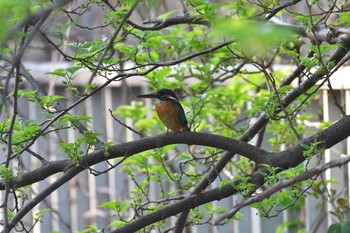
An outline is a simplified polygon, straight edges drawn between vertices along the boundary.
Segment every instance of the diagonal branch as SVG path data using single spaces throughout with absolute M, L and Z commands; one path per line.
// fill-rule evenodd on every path
M 143 134 L 140 132 L 139 132 L 130 126 L 127 125 L 120 121 L 117 117 L 113 115 L 113 113 L 111 109 L 108 109 L 110 113 L 110 114 L 114 120 L 124 127 L 136 134 L 140 136 L 141 137 L 143 137 Z
M 185 210 L 189 211 L 194 208 L 213 201 L 218 201 L 224 198 L 229 197 L 238 192 L 237 191 L 232 184 L 228 184 L 218 188 L 217 188 L 188 197 L 175 203 L 153 212 L 138 219 L 129 224 L 110 232 L 113 233 L 131 233 L 136 232 L 149 225 L 175 215 Z M 262 174 L 263 170 L 258 170 L 251 175 L 249 182 L 256 185 L 255 189 L 263 184 L 264 178 Z M 235 183 L 238 184 L 238 182 Z
M 167 135 L 161 134 L 154 136 L 142 138 L 134 141 L 122 143 L 108 147 L 108 149 L 102 148 L 96 150 L 80 158 L 80 164 L 91 166 L 104 161 L 111 159 L 123 157 L 126 158 L 138 153 L 152 149 L 164 147 L 164 146 L 174 144 L 201 145 L 217 148 L 228 151 L 235 151 L 244 156 L 257 163 L 265 163 L 268 156 L 269 152 L 254 146 L 248 143 L 218 135 L 204 133 L 190 132 L 184 132 L 180 133 L 175 133 Z M 45 163 L 39 168 L 24 174 L 23 175 L 20 180 L 13 180 L 8 185 L 12 188 L 22 187 L 39 181 L 59 172 L 63 172 L 68 168 L 75 165 L 70 159 L 64 159 L 66 160 L 54 161 Z M 0 182 L 0 190 L 4 189 L 4 183 Z M 106 158 L 106 151 L 108 155 Z
M 283 180 L 277 183 L 272 187 L 259 194 L 255 196 L 245 200 L 233 207 L 231 211 L 217 219 L 214 223 L 214 225 L 218 225 L 226 219 L 231 218 L 241 209 L 244 207 L 263 200 L 283 189 L 299 182 L 307 180 L 319 175 L 326 170 L 335 167 L 339 167 L 350 162 L 350 155 L 342 158 L 334 160 L 322 165 L 316 167 L 302 173 L 298 176 L 285 180 Z
M 293 1 L 283 3 L 283 4 L 275 8 L 270 11 L 269 11 L 268 15 L 267 15 L 265 20 L 269 20 L 273 17 L 279 12 L 284 9 L 292 5 L 294 5 L 301 1 L 302 0 L 291 0 Z
M 147 27 L 139 25 L 129 20 L 126 22 L 129 24 L 133 27 L 137 29 L 145 31 L 146 30 L 150 31 L 159 30 L 163 29 L 170 26 L 182 24 L 197 24 L 201 25 L 210 26 L 210 24 L 209 20 L 205 20 L 202 16 L 197 16 L 183 15 L 185 16 L 180 16 L 170 17 L 165 19 L 161 19 L 149 20 L 143 21 L 144 24 L 156 24 L 153 26 Z

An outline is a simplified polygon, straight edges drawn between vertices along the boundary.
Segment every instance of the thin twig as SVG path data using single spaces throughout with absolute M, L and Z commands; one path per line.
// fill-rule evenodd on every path
M 116 121 L 121 125 L 125 127 L 131 131 L 135 133 L 141 137 L 145 136 L 144 135 L 131 127 L 132 126 L 129 126 L 120 121 L 119 119 L 114 116 L 112 110 L 110 109 L 108 109 L 111 115 L 115 121 Z
M 302 0 L 293 0 L 289 2 L 287 2 L 271 10 L 265 19 L 265 21 L 267 21 L 271 19 L 273 17 L 279 12 L 284 9 L 301 1 Z
M 20 62 L 24 52 L 28 45 L 28 41 L 23 37 L 20 42 L 20 46 L 19 53 L 16 55 L 13 66 L 13 71 L 16 70 L 15 82 L 14 86 L 13 97 L 13 110 L 12 117 L 8 132 L 7 149 L 7 157 L 5 163 L 6 169 L 10 169 L 10 164 L 11 156 L 13 152 L 12 147 L 13 146 L 12 141 L 12 137 L 14 132 L 14 128 L 16 121 L 18 113 L 18 93 L 20 78 Z M 7 184 L 5 184 L 5 191 L 3 207 L 4 211 L 4 233 L 11 232 L 8 225 L 9 221 L 8 210 L 8 201 L 10 190 L 10 186 Z M 30 42 L 33 36 L 38 28 L 36 26 L 32 32 L 29 38 Z M 24 33 L 27 33 L 28 29 L 27 25 L 23 30 Z M 41 19 L 41 24 L 44 22 L 47 16 Z M 12 74 L 9 72 L 7 81 L 9 80 Z
M 291 129 L 295 135 L 298 139 L 299 140 L 301 140 L 302 137 L 299 134 L 295 128 L 291 119 L 288 112 L 284 106 L 284 103 L 283 103 L 279 93 L 278 92 L 276 85 L 275 80 L 271 73 L 267 74 L 266 75 L 267 79 L 271 82 L 271 85 L 275 93 L 275 95 L 279 104 L 280 107 L 289 123 Z
M 35 152 L 28 148 L 26 151 L 32 155 L 36 158 L 43 164 L 48 163 L 48 161 L 44 158 Z

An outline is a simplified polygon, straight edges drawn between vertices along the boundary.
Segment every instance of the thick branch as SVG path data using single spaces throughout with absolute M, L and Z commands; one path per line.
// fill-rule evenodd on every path
M 180 133 L 175 133 L 167 135 L 161 134 L 155 136 L 143 138 L 138 140 L 110 146 L 107 151 L 109 156 L 106 156 L 104 148 L 98 149 L 91 153 L 85 156 L 82 156 L 80 161 L 83 166 L 91 166 L 104 161 L 107 159 L 111 159 L 121 157 L 128 157 L 141 152 L 152 149 L 164 147 L 164 146 L 174 144 L 200 145 L 212 147 L 228 151 L 235 151 L 244 156 L 257 163 L 265 163 L 269 153 L 248 143 L 217 135 L 204 133 L 188 132 L 184 132 Z M 42 180 L 56 173 L 65 171 L 69 167 L 74 165 L 72 161 L 68 160 L 55 161 L 46 163 L 41 167 L 23 175 L 20 180 L 10 182 L 10 187 L 22 187 Z M 4 188 L 4 184 L 0 182 L 0 190 Z
M 155 211 L 136 220 L 131 223 L 124 226 L 111 232 L 112 233 L 130 233 L 135 232 L 153 223 L 163 220 L 167 218 L 175 215 L 185 210 L 189 211 L 189 210 L 210 202 L 223 199 L 233 195 L 238 192 L 232 185 L 228 184 L 218 188 L 205 192 L 200 193 L 187 198 L 170 205 L 159 210 Z M 253 174 L 249 180 L 249 182 L 257 186 L 261 186 L 264 181 L 264 178 L 262 174 L 263 171 L 259 170 Z
M 120 157 L 128 157 L 147 150 L 163 147 L 167 145 L 176 144 L 199 145 L 212 147 L 229 151 L 235 152 L 259 164 L 268 164 L 275 167 L 279 167 L 285 169 L 294 167 L 305 160 L 303 153 L 304 149 L 303 145 L 311 146 L 314 142 L 319 142 L 315 149 L 326 149 L 350 136 L 350 116 L 346 116 L 330 127 L 310 137 L 303 140 L 296 145 L 283 151 L 279 152 L 271 153 L 245 142 L 217 135 L 204 133 L 188 132 L 175 133 L 167 135 L 161 134 L 111 146 L 107 149 L 108 155 L 106 158 L 105 149 L 98 149 L 87 155 L 81 157 L 81 164 L 91 166 L 104 161 L 107 159 L 112 159 Z M 41 167 L 35 170 L 25 173 L 20 180 L 12 181 L 10 184 L 11 188 L 22 187 L 37 182 L 57 173 L 66 171 L 70 166 L 75 166 L 71 160 L 65 160 L 55 161 L 46 163 Z M 4 190 L 4 183 L 0 183 L 0 189 Z

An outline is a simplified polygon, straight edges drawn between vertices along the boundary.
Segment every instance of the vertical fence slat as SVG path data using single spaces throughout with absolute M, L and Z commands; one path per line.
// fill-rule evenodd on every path
M 30 119 L 36 119 L 36 108 L 34 103 L 30 102 L 28 105 L 29 110 L 28 115 Z M 36 192 L 37 194 L 39 191 L 39 183 L 33 183 L 31 187 L 31 192 L 29 196 L 34 196 Z M 40 210 L 39 205 L 36 205 L 31 212 L 31 216 L 32 224 L 36 223 L 34 221 L 35 213 L 39 211 Z M 40 233 L 43 226 L 39 224 L 36 224 L 33 229 L 33 233 Z M 33 166 L 37 163 L 37 159 L 32 156 L 31 155 L 30 160 L 31 166 Z M 35 143 L 32 147 L 31 149 L 34 151 L 38 150 L 37 149 L 37 144 Z
M 327 90 L 323 90 L 322 96 L 323 106 L 323 120 L 326 122 L 328 122 L 330 118 L 329 115 L 329 107 L 328 92 Z M 327 212 L 327 222 L 328 226 L 330 226 L 332 222 L 332 217 L 330 213 L 329 215 L 329 211 L 332 211 L 332 206 L 330 202 L 327 202 L 326 206 Z M 330 162 L 331 158 L 330 150 L 328 148 L 324 153 L 325 157 L 324 162 L 326 163 Z M 330 180 L 331 178 L 331 170 L 329 169 L 325 171 L 325 176 L 326 180 Z M 329 183 L 327 183 L 327 189 L 329 193 L 331 189 L 331 184 Z
M 346 167 L 347 169 L 347 183 L 344 185 L 348 188 L 346 189 L 347 195 L 347 203 L 350 203 L 350 190 L 349 192 L 350 184 L 350 163 L 348 163 Z M 345 110 L 347 115 L 350 115 L 350 90 L 345 90 Z M 350 156 L 350 138 L 347 138 L 346 141 L 346 152 L 345 150 L 346 155 L 344 156 Z M 345 221 L 350 221 L 350 214 L 348 214 L 347 213 Z
M 92 175 L 88 174 L 88 181 L 89 209 L 88 214 L 87 212 L 85 216 L 88 223 L 92 225 L 96 225 L 97 223 L 96 215 L 97 211 L 97 204 L 96 183 L 96 177 Z M 86 115 L 91 116 L 95 115 L 93 114 L 94 108 L 92 98 L 88 98 L 84 103 L 86 114 Z M 93 129 L 94 119 L 92 119 L 92 122 L 87 122 L 88 129 Z M 96 165 L 92 166 L 92 169 L 96 169 Z

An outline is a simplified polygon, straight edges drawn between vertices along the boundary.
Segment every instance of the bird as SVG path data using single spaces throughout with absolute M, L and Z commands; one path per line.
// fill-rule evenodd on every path
M 158 100 L 155 106 L 156 111 L 159 118 L 163 123 L 166 126 L 167 130 L 166 134 L 168 134 L 170 129 L 176 132 L 185 131 L 190 131 L 184 110 L 174 92 L 170 89 L 162 89 L 154 93 L 139 95 L 136 97 L 141 98 L 153 98 Z

